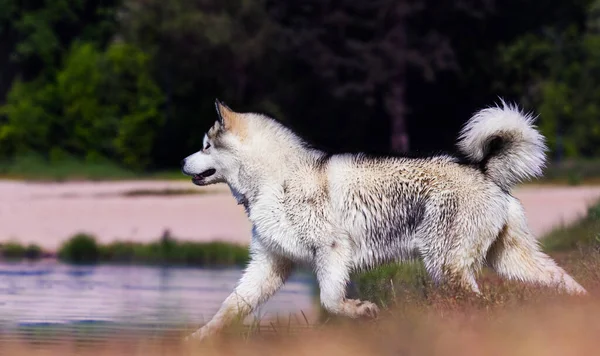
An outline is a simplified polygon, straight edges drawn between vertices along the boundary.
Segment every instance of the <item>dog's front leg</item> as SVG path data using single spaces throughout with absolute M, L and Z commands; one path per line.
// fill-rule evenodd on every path
M 251 247 L 252 257 L 243 275 L 232 293 L 227 297 L 218 311 L 210 321 L 191 335 L 190 338 L 201 340 L 219 331 L 237 318 L 243 318 L 247 316 L 261 304 L 267 301 L 285 282 L 291 273 L 292 267 L 292 263 L 288 260 L 281 257 L 271 254 L 256 242 L 252 242 Z
M 347 299 L 345 295 L 347 285 L 349 281 L 350 267 L 352 264 L 352 252 L 349 242 L 346 246 L 341 242 L 336 242 L 331 247 L 319 252 L 315 267 L 320 290 L 320 295 L 321 303 L 326 310 L 334 314 L 355 318 L 366 316 L 367 317 L 376 317 L 379 312 L 378 307 L 373 303 L 356 299 Z

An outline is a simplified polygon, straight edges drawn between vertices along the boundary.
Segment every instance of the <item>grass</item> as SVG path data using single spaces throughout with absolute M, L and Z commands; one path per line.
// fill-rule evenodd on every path
M 600 202 L 589 207 L 586 216 L 570 225 L 557 228 L 551 232 L 542 239 L 543 246 L 546 251 L 555 252 L 570 251 L 582 248 L 592 248 L 600 251 Z
M 11 160 L 0 161 L 0 177 L 6 179 L 18 179 L 34 181 L 57 181 L 88 180 L 92 181 L 109 180 L 150 179 L 164 179 L 168 180 L 185 179 L 179 170 L 150 172 L 137 172 L 123 168 L 118 165 L 107 160 L 97 159 L 99 160 L 84 161 L 67 156 L 63 156 L 55 159 L 47 159 L 38 155 L 31 154 L 19 156 Z
M 180 241 L 171 237 L 167 233 L 158 241 L 146 244 L 140 243 L 118 241 L 104 245 L 97 243 L 95 237 L 82 233 L 74 236 L 66 241 L 60 248 L 58 253 L 59 259 L 67 263 L 80 264 L 109 263 L 116 264 L 165 265 L 212 267 L 245 266 L 249 258 L 248 247 L 222 242 L 207 242 L 203 243 L 184 241 Z
M 0 161 L 0 178 L 19 179 L 37 181 L 104 180 L 151 179 L 180 180 L 187 178 L 181 174 L 179 169 L 149 172 L 137 172 L 126 169 L 110 161 L 102 159 L 79 160 L 64 154 L 55 155 L 49 159 L 36 154 L 28 154 L 18 156 L 10 160 Z M 533 184 L 552 184 L 567 185 L 600 184 L 600 159 L 578 159 L 576 160 L 566 160 L 560 163 L 550 163 L 541 179 L 532 181 Z

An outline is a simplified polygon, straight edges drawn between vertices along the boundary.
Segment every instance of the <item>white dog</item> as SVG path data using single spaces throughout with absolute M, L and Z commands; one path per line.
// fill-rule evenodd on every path
M 309 147 L 301 138 L 275 120 L 260 114 L 235 112 L 217 100 L 218 119 L 205 136 L 202 150 L 182 160 L 182 170 L 197 185 L 226 183 L 239 203 L 243 205 L 252 224 L 251 259 L 239 283 L 212 320 L 191 336 L 202 339 L 230 323 L 233 318 L 247 315 L 276 292 L 285 283 L 295 263 L 307 264 L 313 268 L 319 284 L 321 304 L 330 312 L 354 318 L 377 315 L 378 307 L 372 302 L 346 299 L 345 292 L 351 271 L 374 267 L 383 263 L 421 257 L 432 280 L 457 285 L 479 293 L 475 274 L 486 263 L 503 277 L 562 288 L 569 293 L 585 294 L 585 290 L 540 250 L 528 227 L 522 205 L 509 191 L 517 182 L 541 174 L 545 159 L 544 139 L 533 126 L 533 119 L 510 105 L 482 109 L 468 121 L 459 138 L 458 147 L 464 157 L 436 156 L 425 158 L 372 157 L 361 154 L 332 155 Z

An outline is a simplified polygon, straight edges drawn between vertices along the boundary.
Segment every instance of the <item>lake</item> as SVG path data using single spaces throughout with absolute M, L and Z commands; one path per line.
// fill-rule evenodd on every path
M 83 324 L 108 325 L 122 329 L 155 329 L 159 327 L 180 327 L 185 324 L 199 325 L 211 317 L 234 287 L 242 272 L 239 268 L 223 269 L 207 269 L 193 268 L 126 266 L 72 266 L 54 262 L 40 263 L 0 264 L 0 331 L 4 334 L 43 326 L 60 327 L 72 327 Z M 314 309 L 313 282 L 312 276 L 297 272 L 280 291 L 252 316 L 267 318 L 279 315 L 287 319 L 291 313 L 298 313 L 302 310 L 307 314 Z

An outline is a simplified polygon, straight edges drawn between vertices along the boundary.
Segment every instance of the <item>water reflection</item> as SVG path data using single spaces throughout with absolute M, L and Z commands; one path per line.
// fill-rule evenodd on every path
M 188 323 L 197 324 L 213 315 L 240 277 L 242 271 L 236 268 L 228 269 L 166 268 L 131 266 L 98 266 L 78 267 L 55 263 L 38 263 L 34 264 L 0 264 L 0 329 L 5 331 L 20 327 L 35 325 L 59 325 L 78 323 L 115 323 L 122 326 L 143 327 L 154 325 L 173 326 Z M 312 289 L 312 278 L 297 272 L 278 293 L 257 312 L 257 316 L 287 315 L 302 310 L 306 312 L 313 308 Z

